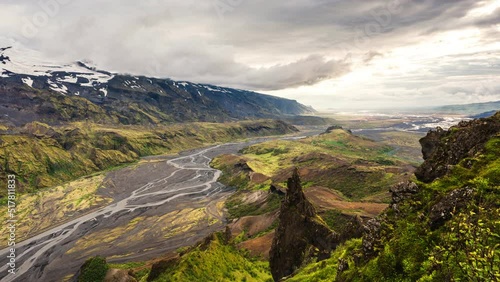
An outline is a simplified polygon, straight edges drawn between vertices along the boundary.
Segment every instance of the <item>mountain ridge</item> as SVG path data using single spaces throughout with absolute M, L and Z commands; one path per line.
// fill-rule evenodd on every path
M 99 122 L 125 124 L 155 124 L 190 121 L 221 122 L 249 119 L 276 118 L 300 115 L 314 114 L 315 110 L 292 100 L 255 92 L 212 85 L 167 79 L 114 73 L 100 70 L 82 61 L 70 64 L 59 65 L 45 62 L 34 52 L 9 48 L 0 48 L 0 90 L 2 94 L 0 110 L 3 114 L 0 121 L 16 126 L 38 120 L 49 123 L 72 121 L 81 121 L 89 119 Z M 88 111 L 100 113 L 97 118 L 86 115 Z M 79 98 L 84 98 L 92 104 L 87 103 Z

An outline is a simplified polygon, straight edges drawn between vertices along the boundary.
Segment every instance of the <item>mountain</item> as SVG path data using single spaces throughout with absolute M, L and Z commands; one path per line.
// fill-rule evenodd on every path
M 434 111 L 441 113 L 453 114 L 468 115 L 477 115 L 482 113 L 496 111 L 500 110 L 500 100 L 498 101 L 488 102 L 482 103 L 478 103 L 458 105 L 451 105 L 441 106 L 433 108 L 433 112 Z
M 26 49 L 20 46 L 0 48 L 0 110 L 2 123 L 18 126 L 34 121 L 41 121 L 51 123 L 88 120 L 104 123 L 139 124 L 154 124 L 174 122 L 197 121 L 219 122 L 246 119 L 283 117 L 314 113 L 314 109 L 303 105 L 294 100 L 285 99 L 249 91 L 183 81 L 113 73 L 100 70 L 86 62 L 77 62 L 70 64 L 54 64 L 35 51 Z
M 491 111 L 485 112 L 478 114 L 470 116 L 470 118 L 475 119 L 491 117 L 491 116 L 495 115 L 496 111 L 497 110 L 493 110 Z

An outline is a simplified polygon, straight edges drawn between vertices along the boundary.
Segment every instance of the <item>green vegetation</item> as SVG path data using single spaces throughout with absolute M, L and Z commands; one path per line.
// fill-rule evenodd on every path
M 331 257 L 325 260 L 317 262 L 315 261 L 311 262 L 302 268 L 299 273 L 288 279 L 285 281 L 296 282 L 305 282 L 334 281 L 337 274 L 337 265 L 340 259 L 345 260 L 350 264 L 353 264 L 352 258 L 348 255 L 361 247 L 362 239 L 351 239 L 338 247 L 335 251 L 332 252 Z M 384 279 L 379 281 L 385 281 Z
M 121 264 L 109 263 L 108 264 L 108 265 L 110 269 L 115 269 L 132 270 L 133 276 L 137 281 L 146 281 L 146 279 L 149 274 L 151 269 L 147 266 L 145 262 L 129 262 Z
M 251 258 L 243 252 L 236 249 L 232 244 L 225 244 L 222 233 L 216 233 L 213 237 L 211 242 L 204 246 L 202 245 L 181 257 L 180 262 L 163 272 L 163 274 L 153 281 L 159 282 L 192 281 L 253 281 L 257 282 L 268 281 L 272 281 L 268 263 L 255 259 Z
M 268 190 L 271 184 L 280 187 L 285 187 L 284 183 L 294 166 L 301 169 L 301 177 L 305 189 L 316 186 L 327 187 L 346 200 L 351 201 L 366 201 L 387 202 L 389 198 L 388 187 L 410 177 L 409 163 L 393 155 L 393 148 L 381 143 L 353 135 L 347 131 L 340 129 L 335 129 L 329 133 L 296 141 L 276 140 L 266 142 L 251 146 L 242 150 L 242 156 L 229 155 L 221 156 L 214 159 L 210 165 L 224 172 L 220 181 L 239 190 L 225 203 L 231 219 L 251 215 L 260 215 L 279 208 L 280 203 L 279 196 L 275 194 L 269 194 L 266 198 L 248 202 L 245 198 L 254 198 L 255 191 L 262 190 Z
M 344 227 L 352 221 L 341 212 L 342 211 L 336 210 L 328 210 L 321 214 L 320 215 L 321 217 L 328 226 L 333 230 L 342 230 Z
M 97 256 L 98 257 L 93 257 L 87 260 L 82 267 L 80 275 L 78 277 L 78 282 L 99 282 L 103 281 L 109 268 L 104 258 Z
M 229 218 L 239 218 L 245 216 L 253 216 L 265 214 L 272 211 L 279 209 L 281 204 L 281 200 L 279 196 L 275 194 L 271 194 L 266 198 L 266 202 L 261 205 L 256 205 L 253 203 L 243 203 L 239 197 L 233 197 L 229 199 L 226 203 L 226 207 L 228 210 Z
M 372 258 L 359 260 L 362 255 L 361 247 L 348 250 L 349 242 L 337 249 L 329 260 L 304 267 L 291 281 L 330 281 L 337 276 L 336 270 L 339 263 L 335 256 L 341 252 L 349 263 L 349 268 L 338 275 L 341 281 L 500 281 L 500 209 L 498 205 L 500 198 L 499 172 L 500 164 L 500 137 L 497 136 L 488 141 L 482 154 L 464 160 L 452 169 L 448 175 L 429 184 L 418 183 L 421 192 L 399 206 L 399 212 L 390 210 L 382 217 L 380 237 L 375 246 L 375 250 L 378 254 Z M 431 228 L 432 224 L 428 212 L 448 195 L 458 189 L 472 189 L 472 197 L 465 206 L 452 210 L 451 219 L 436 228 Z M 358 263 L 353 262 L 358 257 Z
M 262 120 L 220 124 L 204 123 L 189 123 L 180 125 L 162 126 L 151 128 L 140 126 L 123 126 L 115 127 L 82 122 L 56 127 L 51 127 L 42 123 L 36 122 L 25 125 L 17 134 L 5 135 L 0 135 L 0 182 L 4 182 L 8 174 L 15 174 L 19 180 L 18 193 L 33 192 L 40 188 L 51 187 L 87 175 L 122 165 L 133 163 L 143 156 L 171 153 L 215 143 L 250 137 L 283 134 L 293 132 L 294 128 L 280 121 Z M 7 191 L 1 191 L 0 196 L 4 196 Z

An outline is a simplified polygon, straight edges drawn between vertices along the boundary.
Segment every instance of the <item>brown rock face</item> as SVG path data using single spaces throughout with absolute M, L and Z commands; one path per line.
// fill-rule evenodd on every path
M 279 220 L 280 222 L 275 234 L 270 252 L 270 262 L 271 272 L 275 281 L 279 281 L 282 278 L 291 275 L 295 270 L 301 266 L 305 258 L 313 254 L 313 247 L 317 248 L 319 251 L 316 255 L 321 259 L 327 258 L 332 250 L 336 247 L 339 241 L 339 236 L 325 225 L 322 221 L 316 214 L 315 210 L 311 203 L 306 199 L 301 187 L 299 175 L 296 168 L 292 177 L 288 179 L 287 185 L 288 189 L 280 210 Z
M 180 256 L 176 256 L 174 257 L 159 261 L 152 265 L 151 272 L 147 278 L 147 282 L 155 280 L 157 278 L 169 268 L 178 264 L 180 260 Z
M 416 171 L 415 174 L 419 180 L 428 183 L 446 174 L 452 166 L 458 164 L 463 158 L 472 157 L 483 149 L 486 142 L 493 136 L 500 132 L 500 112 L 497 112 L 495 115 L 489 118 L 480 119 L 466 122 L 464 121 L 446 131 L 439 128 L 434 131 L 430 131 L 427 136 L 421 139 L 423 157 L 425 161 Z
M 130 276 L 127 270 L 119 269 L 109 269 L 104 280 L 104 282 L 137 282 L 137 281 L 134 277 Z

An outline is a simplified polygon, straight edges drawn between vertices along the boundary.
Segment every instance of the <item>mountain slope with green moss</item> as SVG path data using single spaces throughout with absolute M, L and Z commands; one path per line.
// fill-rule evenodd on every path
M 435 171 L 442 166 L 446 166 L 446 172 L 433 179 L 419 177 L 415 184 L 408 183 L 393 190 L 393 199 L 389 209 L 366 226 L 363 240 L 355 239 L 347 242 L 335 251 L 330 259 L 305 266 L 292 278 L 286 281 L 481 281 L 500 281 L 500 129 L 500 112 L 491 118 L 462 123 L 446 132 L 436 140 L 435 147 L 427 152 L 426 161 L 422 167 Z M 427 138 L 421 141 L 424 145 L 434 133 L 430 133 Z M 449 148 L 460 148 L 461 153 L 453 150 Z M 467 136 L 467 141 L 459 136 Z

